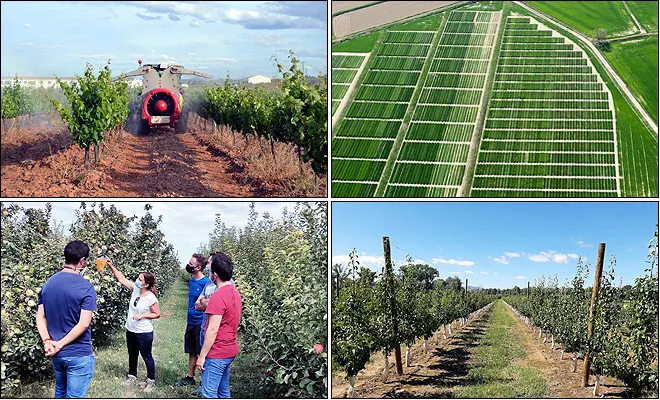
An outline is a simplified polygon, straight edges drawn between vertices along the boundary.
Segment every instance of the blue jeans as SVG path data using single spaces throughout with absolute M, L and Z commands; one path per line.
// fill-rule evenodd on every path
M 94 355 L 89 356 L 73 357 L 52 357 L 51 359 L 55 376 L 55 398 L 85 398 L 94 374 L 95 359 Z
M 204 369 L 202 372 L 202 398 L 230 398 L 230 365 L 235 357 L 229 358 L 206 358 L 204 365 Z

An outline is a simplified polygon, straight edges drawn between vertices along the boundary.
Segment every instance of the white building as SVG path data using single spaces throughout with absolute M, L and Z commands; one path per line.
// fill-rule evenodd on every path
M 21 87 L 43 87 L 41 88 L 59 87 L 59 86 L 55 77 L 18 77 L 18 80 Z M 126 81 L 130 87 L 142 88 L 142 79 L 131 79 Z M 11 86 L 14 79 L 14 77 L 1 77 L 1 82 L 3 87 L 7 87 Z M 61 77 L 60 80 L 69 84 L 70 84 L 77 79 L 74 77 Z
M 247 82 L 250 84 L 267 83 L 271 83 L 271 78 L 261 75 L 256 75 L 247 78 Z
M 21 87 L 41 87 L 45 88 L 54 87 L 59 87 L 59 86 L 55 77 L 18 77 L 18 80 Z M 14 77 L 1 77 L 2 87 L 11 86 L 14 79 Z M 77 78 L 69 77 L 60 77 L 61 81 L 71 84 Z

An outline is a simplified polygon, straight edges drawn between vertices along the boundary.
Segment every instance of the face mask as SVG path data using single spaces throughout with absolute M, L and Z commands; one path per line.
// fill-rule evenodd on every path
M 186 271 L 191 274 L 194 272 L 194 267 L 190 266 L 191 265 L 186 265 Z
M 84 268 L 80 269 L 79 273 L 82 277 L 84 275 L 86 268 L 85 266 Z
M 209 277 L 211 273 L 211 269 L 210 265 L 207 265 L 206 269 L 205 270 L 208 276 L 209 274 Z
M 142 288 L 142 282 L 138 279 L 136 279 L 135 284 L 136 287 L 138 288 Z

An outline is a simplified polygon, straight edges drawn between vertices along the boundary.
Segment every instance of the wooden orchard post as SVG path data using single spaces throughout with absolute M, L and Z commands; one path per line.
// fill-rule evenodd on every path
M 530 291 L 530 283 L 528 280 L 527 291 L 527 296 L 529 299 Z
M 588 343 L 591 343 L 592 337 L 593 336 L 595 307 L 596 307 L 604 259 L 605 247 L 605 243 L 599 243 L 598 254 L 594 283 L 592 294 L 588 324 Z M 582 382 L 582 387 L 587 387 L 589 382 L 591 361 L 589 351 L 587 351 L 584 360 L 584 370 Z
M 398 376 L 403 374 L 401 351 L 400 345 L 398 342 L 398 323 L 397 316 L 393 314 L 396 309 L 396 301 L 394 292 L 389 293 L 390 304 L 389 305 L 393 313 L 392 324 L 393 336 L 395 339 L 394 349 L 395 355 L 395 362 Z M 391 259 L 390 241 L 388 237 L 383 237 L 383 244 L 385 263 L 385 273 L 387 281 L 392 283 L 394 282 L 393 269 Z

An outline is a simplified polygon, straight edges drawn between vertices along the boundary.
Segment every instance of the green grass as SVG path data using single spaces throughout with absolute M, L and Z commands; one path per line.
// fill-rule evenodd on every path
M 381 32 L 375 32 L 368 35 L 358 37 L 336 44 L 332 46 L 332 52 L 371 52 L 375 43 L 379 36 Z
M 627 41 L 611 43 L 611 51 L 604 52 L 604 54 L 622 79 L 635 95 L 645 109 L 654 120 L 658 123 L 658 109 L 659 105 L 658 98 L 658 36 Z
M 516 322 L 512 316 L 508 314 L 503 301 L 498 301 L 493 307 L 485 334 L 478 347 L 471 351 L 473 358 L 470 364 L 466 385 L 458 386 L 455 397 L 466 398 L 543 398 L 549 395 L 547 382 L 535 369 L 516 366 L 515 361 L 525 358 L 526 354 L 521 343 L 526 340 L 516 326 Z
M 621 1 L 529 1 L 528 4 L 534 8 L 544 13 L 589 36 L 592 36 L 595 30 L 601 28 L 605 29 L 609 37 L 625 36 L 625 34 L 638 32 L 633 20 Z
M 176 381 L 187 373 L 188 363 L 188 355 L 184 353 L 183 344 L 187 313 L 188 289 L 184 280 L 177 280 L 164 297 L 160 299 L 161 311 L 161 318 L 154 321 L 154 332 L 153 355 L 156 365 L 156 389 L 150 393 L 143 393 L 138 386 L 126 387 L 120 384 L 126 376 L 128 365 L 128 356 L 125 340 L 125 330 L 119 329 L 109 346 L 95 349 L 96 361 L 95 374 L 86 397 L 95 398 L 194 398 L 191 394 L 195 387 L 178 388 L 173 386 Z M 259 362 L 254 355 L 242 351 L 232 364 L 231 373 L 231 396 L 238 398 L 263 398 L 269 396 L 256 383 L 263 368 L 259 369 Z M 54 381 L 48 381 L 23 386 L 20 397 L 39 398 L 48 398 L 54 395 Z M 146 370 L 141 356 L 138 361 L 138 379 L 143 383 L 146 378 Z M 200 381 L 201 375 L 197 373 L 196 380 Z M 239 348 L 243 347 L 239 336 Z
M 658 32 L 658 1 L 628 1 L 627 4 L 641 25 L 649 32 Z

